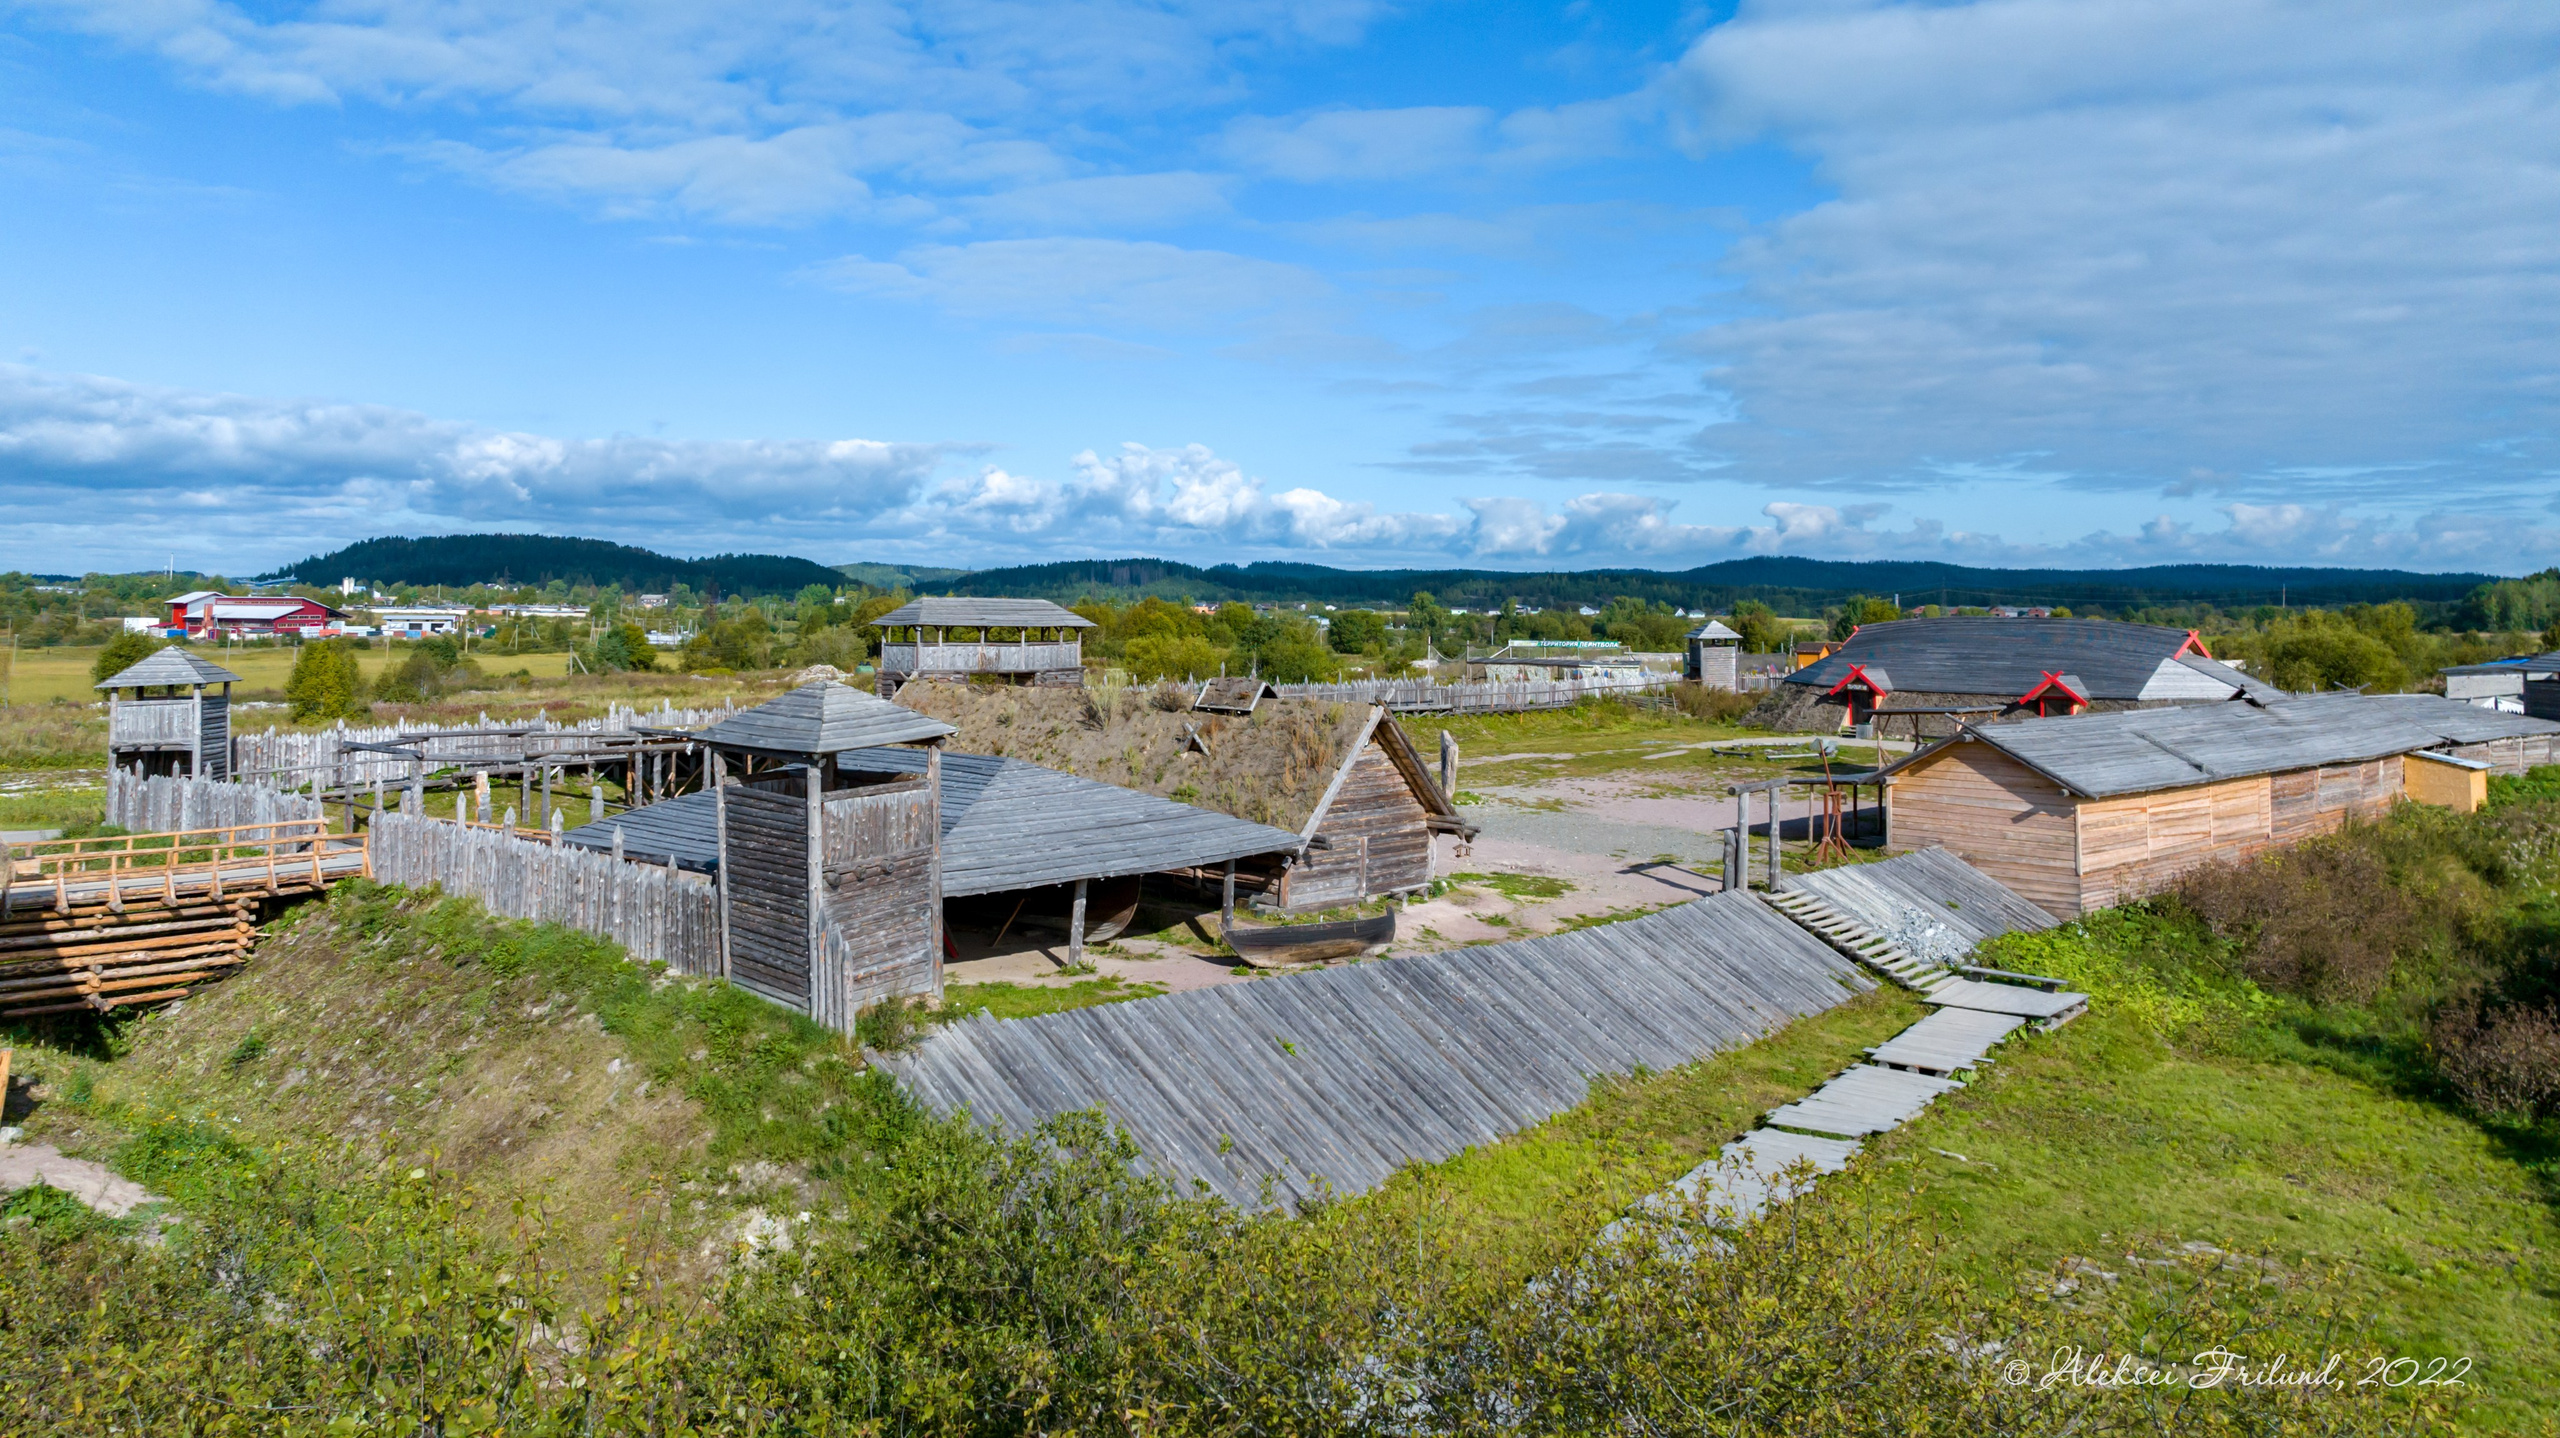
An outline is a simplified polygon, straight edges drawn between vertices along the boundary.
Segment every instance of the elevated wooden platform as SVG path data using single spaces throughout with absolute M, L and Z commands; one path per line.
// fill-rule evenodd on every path
M 0 1017 L 25 1017 L 81 1011 L 99 1012 L 183 998 L 197 985 L 220 977 L 246 960 L 260 918 L 274 904 L 320 892 L 333 882 L 372 872 L 366 837 L 329 833 L 323 820 L 301 819 L 275 823 L 10 845 L 0 868 Z

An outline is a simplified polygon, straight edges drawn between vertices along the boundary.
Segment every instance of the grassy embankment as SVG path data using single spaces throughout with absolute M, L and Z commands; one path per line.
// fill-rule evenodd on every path
M 2472 1378 L 2450 1401 L 2476 1431 L 2542 1432 L 2560 1406 L 2560 1115 L 2477 1110 L 2444 1079 L 2437 1022 L 2445 1008 L 2481 994 L 2547 994 L 2560 928 L 2552 855 L 2560 837 L 2560 768 L 2501 783 L 2501 812 L 2468 817 L 2417 808 L 2250 871 L 2259 907 L 2219 929 L 2175 898 L 1993 945 L 1991 963 L 2064 977 L 2095 996 L 2091 1014 L 2053 1034 L 2012 1040 L 1968 1085 L 1868 1150 L 1896 1196 L 1894 1210 L 1943 1234 L 1955 1270 L 1995 1289 L 2071 1266 L 2110 1285 L 2188 1244 L 2266 1256 L 2283 1275 L 2330 1274 L 2339 1299 L 2371 1322 L 2359 1353 L 2472 1360 Z M 1634 1079 L 1538 1129 L 1400 1181 L 1369 1203 L 1424 1207 L 1461 1226 L 1529 1233 L 1574 1185 L 1600 1185 L 1615 1197 L 1660 1184 L 1720 1138 L 1898 1026 L 1903 1011 L 1851 1006 L 1684 1073 Z M 2356 984 L 2288 980 L 2301 966 L 2268 963 L 2269 935 L 2289 932 L 2288 903 L 2317 924 L 2364 933 L 2390 967 Z M 2343 900 L 2313 885 L 2341 867 L 2368 880 L 2364 898 Z

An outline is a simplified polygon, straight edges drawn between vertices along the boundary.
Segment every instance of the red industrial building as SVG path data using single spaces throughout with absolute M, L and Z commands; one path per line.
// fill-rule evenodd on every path
M 316 637 L 338 632 L 345 618 L 344 613 L 316 601 L 292 595 L 234 596 L 199 590 L 170 599 L 166 633 L 183 633 L 190 638 L 295 634 Z

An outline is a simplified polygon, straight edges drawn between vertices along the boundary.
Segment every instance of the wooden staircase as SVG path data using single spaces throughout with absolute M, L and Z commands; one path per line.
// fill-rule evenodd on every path
M 1941 965 L 1919 959 L 1895 943 L 1811 893 L 1796 889 L 1760 895 L 1770 906 L 1849 957 L 1880 972 L 1906 988 L 1926 994 L 1957 975 Z

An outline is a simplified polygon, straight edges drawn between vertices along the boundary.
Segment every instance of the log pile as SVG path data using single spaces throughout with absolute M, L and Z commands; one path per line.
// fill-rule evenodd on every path
M 0 1019 L 86 1011 L 100 1012 L 188 997 L 195 986 L 220 977 L 242 964 L 254 939 L 259 895 L 115 911 L 104 908 L 23 913 L 0 924 Z

